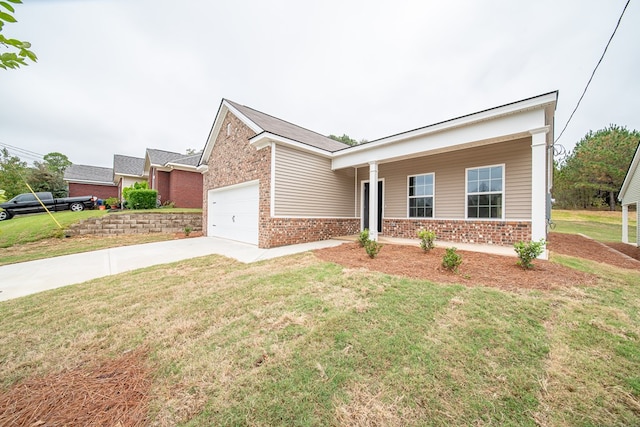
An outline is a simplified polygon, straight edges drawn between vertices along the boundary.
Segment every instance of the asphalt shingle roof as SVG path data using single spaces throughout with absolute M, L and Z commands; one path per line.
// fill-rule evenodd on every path
M 114 174 L 136 176 L 142 177 L 144 174 L 144 167 L 145 159 L 141 158 L 134 157 L 115 154 L 114 157 L 114 169 L 113 167 Z
M 201 153 L 190 155 L 162 150 L 156 149 L 149 149 L 148 147 L 147 151 L 151 164 L 164 166 L 170 163 L 197 167 L 201 154 Z
M 69 181 L 83 181 L 105 183 L 109 183 L 113 184 L 113 169 L 110 168 L 73 164 L 67 168 L 64 173 L 64 180 Z
M 348 145 L 334 140 L 320 134 L 285 121 L 226 99 L 224 100 L 256 124 L 262 129 L 267 132 L 296 141 L 302 143 L 331 152 L 337 151 L 349 147 Z

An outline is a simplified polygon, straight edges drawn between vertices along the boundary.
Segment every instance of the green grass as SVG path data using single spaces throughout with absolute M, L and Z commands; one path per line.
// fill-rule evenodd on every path
M 376 425 L 392 426 L 505 425 L 530 426 L 639 425 L 640 392 L 640 273 L 567 257 L 554 257 L 555 261 L 601 276 L 598 286 L 573 286 L 551 292 L 525 291 L 510 292 L 491 288 L 444 285 L 342 267 L 320 261 L 309 253 L 248 265 L 215 256 L 150 268 L 0 303 L 0 392 L 27 378 L 76 367 L 96 358 L 111 358 L 138 347 L 149 348 L 149 365 L 153 371 L 151 422 L 160 425 L 207 426 L 261 425 L 278 426 Z
M 620 242 L 622 233 L 622 212 L 598 211 L 556 210 L 552 210 L 552 221 L 557 225 L 552 231 L 571 234 L 584 234 L 596 240 L 604 242 Z M 630 212 L 628 228 L 629 238 L 629 242 L 636 242 L 636 212 Z

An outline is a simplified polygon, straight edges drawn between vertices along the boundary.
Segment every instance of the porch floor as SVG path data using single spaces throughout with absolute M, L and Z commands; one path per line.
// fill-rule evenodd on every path
M 512 246 L 506 246 L 482 244 L 458 243 L 435 240 L 436 247 L 442 247 L 446 248 L 451 247 L 455 247 L 460 250 L 477 252 L 517 257 L 517 255 Z M 383 244 L 392 244 L 416 246 L 420 246 L 420 239 L 409 239 L 390 237 L 379 235 L 378 237 L 378 241 Z M 335 237 L 332 239 L 347 241 L 356 242 L 359 236 L 360 235 L 348 235 L 344 236 Z

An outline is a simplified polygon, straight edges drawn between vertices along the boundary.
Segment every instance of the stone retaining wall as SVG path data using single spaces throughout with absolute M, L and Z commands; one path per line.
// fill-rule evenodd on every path
M 169 233 L 184 232 L 187 226 L 191 228 L 191 231 L 197 232 L 202 231 L 202 213 L 196 213 L 110 213 L 103 216 L 91 218 L 72 225 L 67 230 L 67 235 L 72 236 L 85 235 L 108 236 L 127 234 L 162 233 Z

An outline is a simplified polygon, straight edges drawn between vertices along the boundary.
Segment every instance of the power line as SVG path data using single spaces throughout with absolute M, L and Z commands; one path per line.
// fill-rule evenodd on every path
M 0 147 L 3 147 L 13 154 L 15 154 L 19 157 L 25 157 L 30 160 L 36 160 L 41 161 L 45 158 L 42 154 L 38 153 L 18 147 L 13 146 L 2 142 L 0 142 Z
M 627 8 L 630 3 L 630 0 L 627 0 L 627 3 L 625 5 L 612 34 L 609 39 L 602 54 L 593 71 L 575 107 L 566 123 L 559 136 L 555 139 L 554 145 L 560 139 L 567 128 L 569 124 L 577 110 L 581 102 L 584 97 L 589 86 L 597 70 L 603 59 L 612 40 L 615 35 L 617 30 L 620 25 L 622 19 Z

